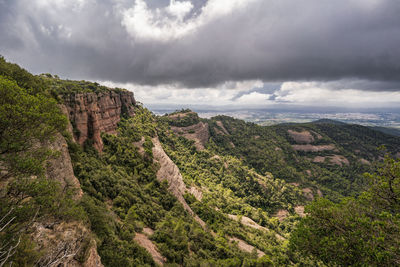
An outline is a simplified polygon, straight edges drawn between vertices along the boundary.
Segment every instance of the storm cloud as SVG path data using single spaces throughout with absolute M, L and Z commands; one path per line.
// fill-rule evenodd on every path
M 51 72 L 68 78 L 110 81 L 116 83 L 132 83 L 144 85 L 154 85 L 177 84 L 186 88 L 202 88 L 214 86 L 228 82 L 258 80 L 271 84 L 289 81 L 314 81 L 323 83 L 331 89 L 343 89 L 343 84 L 352 85 L 348 89 L 376 91 L 400 91 L 400 1 L 388 0 L 210 0 L 175 1 L 147 0 L 0 0 L 0 54 L 36 73 Z

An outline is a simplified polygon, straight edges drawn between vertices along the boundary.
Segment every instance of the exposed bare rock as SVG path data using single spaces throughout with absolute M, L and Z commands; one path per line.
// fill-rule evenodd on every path
M 366 165 L 371 165 L 370 161 L 369 161 L 365 159 L 360 159 L 359 162 Z
M 141 140 L 137 142 L 134 142 L 133 145 L 138 148 L 139 153 L 143 156 L 145 152 L 143 145 L 145 141 L 145 138 L 142 136 Z
M 299 187 L 301 185 L 299 183 L 293 182 L 294 183 L 289 183 L 294 186 Z
M 189 193 L 191 193 L 198 201 L 202 201 L 203 195 L 202 191 L 196 187 L 192 187 L 189 189 Z
M 300 143 L 307 144 L 314 142 L 314 138 L 312 134 L 308 131 L 303 131 L 299 132 L 291 130 L 288 130 L 290 137 L 294 139 L 296 143 Z
M 174 133 L 181 135 L 190 140 L 194 140 L 195 144 L 197 150 L 203 150 L 206 143 L 208 142 L 209 138 L 209 130 L 208 123 L 200 122 L 199 123 L 186 127 L 180 127 L 172 126 L 171 128 Z
M 255 141 L 256 140 L 260 138 L 260 137 L 261 136 L 257 135 L 255 136 L 254 137 Z
M 321 138 L 322 140 L 323 136 L 313 131 L 310 132 L 313 133 L 319 141 Z
M 305 196 L 307 200 L 311 201 L 315 199 L 314 198 L 313 192 L 311 188 L 303 188 L 302 191 L 303 191 L 303 195 Z
M 83 267 L 104 267 L 102 263 L 101 264 L 101 259 L 99 255 L 98 256 L 97 248 L 96 244 L 90 248 L 88 252 L 88 256 L 86 260 L 83 265 Z
M 326 157 L 320 156 L 316 156 L 313 160 L 314 163 L 321 163 L 325 162 Z
M 325 145 L 312 145 L 309 144 L 305 145 L 292 145 L 293 149 L 297 151 L 313 152 L 328 151 L 332 150 L 336 150 L 336 148 L 333 144 Z
M 225 135 L 229 135 L 229 133 L 226 129 L 221 121 L 216 121 L 216 123 L 221 129 Z
M 333 155 L 329 156 L 325 156 L 327 157 L 320 156 L 316 156 L 313 160 L 313 162 L 318 163 L 322 163 L 327 162 L 331 164 L 340 165 L 338 166 L 343 166 L 343 164 L 348 165 L 350 164 L 348 160 L 348 159 L 341 155 Z
M 149 236 L 153 235 L 154 234 L 154 230 L 150 228 L 146 227 L 144 228 L 143 229 L 143 233 Z
M 82 145 L 87 139 L 93 139 L 95 148 L 99 151 L 102 151 L 103 147 L 103 143 L 100 134 L 103 132 L 111 134 L 116 134 L 117 124 L 121 119 L 121 115 L 124 111 L 130 116 L 134 116 L 134 106 L 136 103 L 132 92 L 126 91 L 118 91 L 109 90 L 111 91 L 95 94 L 97 93 L 84 93 L 72 94 L 64 97 L 64 104 L 68 112 L 68 116 L 72 124 L 75 128 L 75 132 L 74 137 L 77 142 Z
M 62 113 L 68 118 L 69 118 L 69 112 L 66 106 L 61 104 L 59 105 L 58 105 Z M 67 125 L 67 130 L 70 135 L 74 138 L 73 129 L 72 125 L 70 121 L 71 120 L 68 120 Z
M 252 253 L 252 252 L 255 248 L 255 247 L 242 240 L 235 237 L 229 237 L 229 240 L 232 242 L 237 242 L 239 249 L 243 251 L 248 253 Z M 265 253 L 258 249 L 256 249 L 258 258 L 260 258 L 265 255 Z
M 86 247 L 84 242 L 90 242 L 90 233 L 88 229 L 79 223 L 73 222 L 69 223 L 61 222 L 62 223 L 52 222 L 42 223 L 36 222 L 33 226 L 34 233 L 33 234 L 33 238 L 40 248 L 46 251 L 38 263 L 39 266 L 61 266 L 68 267 L 70 266 L 103 267 L 100 260 L 100 257 L 97 253 L 96 246 L 94 245 L 88 248 L 88 251 L 83 251 Z M 77 260 L 79 255 L 83 256 L 87 253 L 88 256 L 83 264 Z
M 341 155 L 333 155 L 329 157 L 329 161 L 334 164 L 341 166 L 345 165 L 349 165 L 350 164 L 348 160 L 348 159 Z
M 147 250 L 152 257 L 155 262 L 160 265 L 165 265 L 163 264 L 167 261 L 166 260 L 160 253 L 157 248 L 152 242 L 152 241 L 148 239 L 148 238 L 145 234 L 137 233 L 135 234 L 134 240 L 141 246 Z
M 281 222 L 288 217 L 289 213 L 287 210 L 284 210 L 282 209 L 278 211 L 275 215 L 275 217 L 277 217 Z
M 232 142 L 233 141 L 229 142 L 232 148 L 235 148 L 236 147 L 234 143 Z
M 160 164 L 160 168 L 157 173 L 157 179 L 160 181 L 167 180 L 169 185 L 169 190 L 178 200 L 183 206 L 186 211 L 190 213 L 199 224 L 206 230 L 206 223 L 199 217 L 195 214 L 185 200 L 183 196 L 187 191 L 186 186 L 183 181 L 183 179 L 178 167 L 175 164 L 164 151 L 158 137 L 152 139 L 154 147 L 152 149 L 153 155 L 155 160 Z
M 297 206 L 294 208 L 296 213 L 301 217 L 305 217 L 304 206 Z
M 71 160 L 70 155 L 68 150 L 68 146 L 65 139 L 61 134 L 57 133 L 54 141 L 48 143 L 44 145 L 55 152 L 59 152 L 59 155 L 52 158 L 47 161 L 46 176 L 49 179 L 54 180 L 60 183 L 63 188 L 67 187 L 76 191 L 76 197 L 80 198 L 83 194 L 79 181 L 74 174 Z
M 218 155 L 215 155 L 210 158 L 211 159 L 219 160 L 222 158 Z
M 221 135 L 225 135 L 225 133 L 221 130 L 215 127 L 213 128 L 216 133 L 216 134 Z
M 256 229 L 261 230 L 268 231 L 270 230 L 258 224 L 253 220 L 250 218 L 245 216 L 241 216 L 241 220 L 240 223 L 242 223 L 242 224 L 250 227 Z M 240 216 L 229 214 L 228 213 L 228 217 L 232 219 L 232 220 L 239 221 L 239 218 Z

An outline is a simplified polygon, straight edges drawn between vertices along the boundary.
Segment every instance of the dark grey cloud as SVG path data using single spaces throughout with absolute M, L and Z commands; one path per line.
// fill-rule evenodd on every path
M 228 7 L 238 2 L 238 7 L 223 15 L 216 15 L 199 26 L 191 33 L 167 40 L 159 40 L 155 38 L 141 39 L 123 25 L 123 12 L 133 7 L 134 1 L 114 0 L 95 1 L 91 0 L 39 0 L 0 0 L 0 53 L 8 59 L 16 62 L 37 73 L 50 72 L 69 78 L 79 79 L 108 80 L 116 82 L 131 82 L 152 85 L 170 83 L 178 83 L 190 87 L 206 87 L 223 82 L 259 79 L 269 82 L 316 80 L 322 81 L 343 80 L 354 80 L 355 89 L 393 91 L 400 90 L 400 0 L 306 0 L 302 1 L 280 0 L 219 1 Z M 187 23 L 200 16 L 206 0 L 192 0 L 193 9 L 185 18 Z M 147 2 L 150 9 L 165 8 L 170 2 L 165 0 L 152 0 Z

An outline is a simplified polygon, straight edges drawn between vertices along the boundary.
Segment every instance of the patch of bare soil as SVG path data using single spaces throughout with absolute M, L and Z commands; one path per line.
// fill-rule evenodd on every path
M 208 123 L 200 122 L 196 124 L 186 127 L 180 127 L 172 126 L 171 129 L 173 132 L 195 142 L 196 149 L 198 150 L 202 150 L 204 149 L 204 145 L 208 142 L 209 136 L 209 130 Z
M 332 150 L 336 150 L 336 148 L 333 144 L 325 145 L 313 145 L 308 144 L 304 145 L 292 145 L 293 149 L 297 151 L 313 152 L 328 151 Z
M 299 132 L 291 130 L 288 130 L 288 132 L 291 138 L 295 140 L 296 143 L 303 143 L 308 144 L 314 142 L 314 138 L 312 134 L 308 131 L 303 131 Z
M 232 242 L 237 242 L 239 249 L 243 251 L 248 253 L 252 253 L 253 249 L 255 249 L 255 247 L 242 240 L 235 237 L 229 237 L 229 240 Z M 265 255 L 265 253 L 258 249 L 256 249 L 257 251 L 258 258 L 260 258 Z
M 135 234 L 134 240 L 141 246 L 147 250 L 152 257 L 155 262 L 160 265 L 165 265 L 163 264 L 167 261 L 166 260 L 159 252 L 157 248 L 152 241 L 148 239 L 148 238 L 145 234 L 137 233 Z

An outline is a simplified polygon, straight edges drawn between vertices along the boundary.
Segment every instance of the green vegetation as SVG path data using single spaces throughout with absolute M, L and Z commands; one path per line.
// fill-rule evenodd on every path
M 58 156 L 44 144 L 54 138 L 56 133 L 64 131 L 67 120 L 56 105 L 56 101 L 50 98 L 45 92 L 35 87 L 41 84 L 36 78 L 20 68 L 16 65 L 5 63 L 4 59 L 0 58 L 0 122 L 0 179 L 2 183 L 0 189 L 0 247 L 2 251 L 0 255 L 0 263 L 13 262 L 15 266 L 22 266 L 33 265 L 46 251 L 40 250 L 30 238 L 32 224 L 50 220 L 59 220 L 68 221 L 73 220 L 86 221 L 86 216 L 83 210 L 72 198 L 74 193 L 67 189 L 63 190 L 58 182 L 45 179 L 45 166 L 48 159 Z
M 357 198 L 345 198 L 339 203 L 333 203 L 325 199 L 321 199 L 311 204 L 307 207 L 309 214 L 298 226 L 296 230 L 292 233 L 290 242 L 291 248 L 315 257 L 330 265 L 349 266 L 398 266 L 400 261 L 400 162 L 392 159 L 387 156 L 384 162 L 376 174 L 367 175 L 370 181 L 370 188 Z
M 102 134 L 104 148 L 101 153 L 94 149 L 90 138 L 83 146 L 77 145 L 66 130 L 67 120 L 57 105 L 72 94 L 90 92 L 98 93 L 122 90 L 106 88 L 95 83 L 63 80 L 49 74 L 34 76 L 19 67 L 0 58 L 0 265 L 29 266 L 50 264 L 50 249 L 34 238 L 39 228 L 52 232 L 54 225 L 69 224 L 92 230 L 81 237 L 81 249 L 73 257 L 79 264 L 86 261 L 89 249 L 95 243 L 104 266 L 157 266 L 152 256 L 136 239 L 144 233 L 161 254 L 168 266 L 396 266 L 400 264 L 400 161 L 390 158 L 399 152 L 400 139 L 362 126 L 332 123 L 328 121 L 265 127 L 224 116 L 218 116 L 208 120 L 199 118 L 197 114 L 189 110 L 178 111 L 169 115 L 157 117 L 140 105 L 135 106 L 135 117 L 122 117 L 117 128 L 118 135 Z M 67 141 L 75 175 L 79 180 L 83 195 L 58 182 L 56 177 L 49 177 L 49 165 L 62 153 L 50 150 L 52 142 L 63 138 Z M 157 178 L 160 165 L 153 153 L 153 139 L 158 137 L 164 150 L 178 168 L 186 185 L 186 193 L 182 196 L 171 193 L 168 183 Z M 200 122 L 208 126 L 209 137 L 202 150 L 192 141 L 173 132 Z M 297 144 L 309 147 L 331 146 L 324 150 L 296 149 Z M 293 137 L 293 132 L 303 133 L 303 140 Z M 198 129 L 191 127 L 190 136 L 196 136 Z M 306 203 L 307 216 L 303 218 L 302 208 Z M 387 152 L 384 162 L 379 160 Z M 387 148 L 378 151 L 383 144 Z M 172 164 L 169 170 L 177 170 Z
M 200 118 L 199 118 L 198 114 L 188 109 L 182 109 L 181 111 L 177 111 L 166 116 L 161 117 L 161 121 L 162 120 L 172 126 L 181 127 L 186 127 L 200 122 Z

